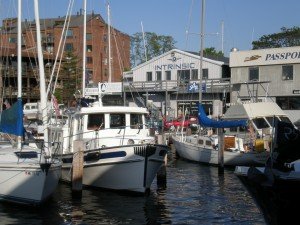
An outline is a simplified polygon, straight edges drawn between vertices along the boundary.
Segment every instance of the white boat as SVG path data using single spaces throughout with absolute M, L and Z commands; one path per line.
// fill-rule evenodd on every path
M 71 175 L 72 163 L 74 155 L 74 140 L 82 140 L 84 143 L 84 155 L 82 185 L 87 186 L 120 191 L 127 191 L 141 193 L 145 193 L 150 187 L 158 171 L 163 164 L 168 150 L 168 146 L 155 144 L 155 138 L 150 136 L 150 131 L 146 126 L 146 121 L 145 117 L 148 113 L 147 109 L 140 107 L 118 106 L 102 106 L 102 94 L 119 88 L 118 92 L 121 92 L 121 83 L 99 83 L 97 88 L 93 88 L 89 89 L 85 87 L 85 81 L 83 81 L 83 97 L 87 97 L 87 93 L 92 93 L 98 97 L 98 100 L 93 103 L 83 104 L 87 107 L 81 107 L 72 114 L 69 114 L 69 118 L 63 126 L 52 126 L 51 140 L 63 140 L 63 145 L 57 145 L 56 157 L 62 157 L 63 164 L 62 169 L 62 181 L 72 182 Z M 85 78 L 85 57 L 83 56 L 83 78 Z M 85 56 L 85 43 L 83 53 Z M 83 98 L 80 102 L 84 102 Z
M 164 145 L 155 144 L 155 138 L 150 136 L 150 132 L 146 125 L 145 115 L 149 112 L 144 108 L 138 107 L 116 106 L 102 106 L 97 102 L 88 107 L 83 107 L 77 112 L 69 116 L 69 120 L 63 127 L 59 126 L 51 128 L 52 137 L 62 138 L 59 134 L 63 135 L 64 145 L 57 145 L 58 157 L 62 157 L 63 164 L 62 171 L 62 181 L 71 182 L 71 172 L 74 148 L 73 144 L 74 140 L 83 140 L 85 148 L 84 153 L 83 176 L 82 185 L 114 190 L 138 192 L 143 193 L 149 189 L 158 171 L 163 164 L 168 150 L 168 146 Z
M 224 165 L 229 166 L 264 165 L 269 155 L 273 123 L 273 119 L 275 118 L 281 121 L 291 122 L 290 121 L 286 113 L 274 102 L 267 98 L 261 102 L 256 102 L 252 99 L 245 101 L 240 101 L 230 106 L 220 121 L 208 119 L 202 107 L 199 107 L 199 117 L 200 126 L 202 122 L 202 127 L 218 127 L 217 123 L 218 123 L 225 128 L 224 145 Z M 218 144 L 219 142 L 217 134 L 213 134 L 209 132 L 205 134 L 188 135 L 188 136 L 176 132 L 172 137 L 172 141 L 179 156 L 189 160 L 217 165 L 219 164 L 219 151 Z M 227 122 L 238 121 L 239 120 L 243 120 L 247 121 L 247 125 L 241 126 L 238 128 L 231 127 L 231 128 L 225 126 L 220 123 Z M 243 85 L 261 85 L 261 82 L 250 82 L 248 83 L 243 83 Z
M 200 135 L 188 136 L 184 137 L 184 141 L 182 141 L 182 136 L 178 135 L 172 135 L 172 141 L 178 155 L 183 158 L 189 160 L 208 164 L 215 165 L 219 165 L 219 150 L 217 146 L 218 144 L 218 135 Z M 242 143 L 242 139 L 239 139 L 233 136 L 225 137 L 225 143 L 227 139 L 234 139 L 234 143 L 235 141 L 234 148 L 225 149 L 223 157 L 224 157 L 224 166 L 249 165 L 260 165 L 264 164 L 270 154 L 266 151 L 260 153 L 253 151 L 246 152 L 242 148 L 235 147 Z
M 5 142 L 0 147 L 0 200 L 8 201 L 27 204 L 31 204 L 35 205 L 40 204 L 50 197 L 57 187 L 61 171 L 61 162 L 57 160 L 53 160 L 48 156 L 44 150 L 33 147 L 25 146 L 21 140 L 24 132 L 23 121 L 23 110 L 21 94 L 21 45 L 18 44 L 18 101 L 12 105 L 12 107 L 2 112 L 1 117 L 0 128 L 2 137 L 7 140 L 9 139 L 12 142 Z M 18 0 L 18 42 L 21 43 L 21 0 Z M 37 30 L 37 43 L 40 43 L 38 16 L 37 10 L 36 12 Z M 42 81 L 44 81 L 44 74 L 40 72 L 41 92 L 45 91 L 45 89 L 42 90 Z M 34 1 L 36 11 L 38 8 L 38 2 Z M 41 102 L 45 102 L 45 98 L 43 99 L 41 94 Z M 41 50 L 40 46 L 38 44 L 38 50 Z M 41 54 L 39 54 L 39 60 L 41 60 Z M 39 61 L 41 67 L 42 66 L 41 61 Z
M 300 132 L 290 123 L 284 122 L 277 120 L 275 127 L 275 131 L 273 147 L 271 155 L 267 162 L 264 166 L 258 167 L 237 166 L 235 169 L 235 174 L 237 175 L 257 201 L 262 209 L 267 212 L 269 222 L 273 224 L 283 224 L 296 221 L 294 220 L 298 218 L 298 209 L 300 198 L 300 152 L 298 147 L 300 143 Z
M 40 149 L 24 146 L 19 151 L 14 147 L 5 145 L 0 147 L 0 200 L 14 202 L 25 204 L 39 205 L 51 196 L 56 189 L 61 173 L 61 163 L 56 160 L 52 161 L 45 158 L 44 154 L 42 154 Z

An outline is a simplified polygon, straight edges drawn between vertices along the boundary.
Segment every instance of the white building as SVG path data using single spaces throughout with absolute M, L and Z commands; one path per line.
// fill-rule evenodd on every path
M 300 119 L 300 46 L 296 47 L 278 48 L 244 51 L 234 51 L 230 53 L 231 83 L 246 82 L 255 80 L 260 81 L 270 81 L 267 90 L 269 94 L 277 103 L 290 117 L 293 122 Z M 240 91 L 240 99 L 247 96 L 246 90 Z M 231 95 L 231 101 L 235 101 L 238 96 Z M 259 94 L 261 98 L 265 97 L 265 93 L 261 92 Z
M 124 76 L 125 85 L 126 87 L 126 76 L 128 79 L 127 85 L 132 86 L 126 90 L 127 93 L 133 89 L 143 96 L 143 100 L 149 103 L 150 102 L 164 114 L 168 116 L 175 117 L 184 110 L 188 110 L 192 114 L 197 114 L 196 104 L 199 100 L 199 82 L 200 75 L 199 71 L 200 65 L 200 57 L 198 53 L 191 53 L 183 51 L 177 49 L 173 49 L 138 66 L 132 69 L 132 73 L 130 76 L 127 72 Z M 224 85 L 229 83 L 229 72 L 228 61 L 214 60 L 203 57 L 202 76 L 203 89 L 202 102 L 206 103 L 207 111 L 212 111 L 212 100 L 219 100 L 223 99 Z M 127 101 L 132 102 L 127 96 Z

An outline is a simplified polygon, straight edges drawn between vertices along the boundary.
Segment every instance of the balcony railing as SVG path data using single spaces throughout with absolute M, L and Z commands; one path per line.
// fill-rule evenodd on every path
M 140 92 L 150 91 L 151 92 L 159 92 L 166 91 L 173 92 L 171 91 L 178 92 L 190 92 L 189 90 L 189 86 L 193 84 L 199 85 L 199 80 L 165 80 L 163 81 L 150 81 L 128 82 L 124 82 L 124 90 L 127 92 L 133 90 Z M 217 93 L 222 92 L 225 90 L 229 90 L 230 84 L 230 79 L 228 78 L 222 78 L 220 79 L 206 79 L 202 81 L 202 86 L 205 87 L 205 91 L 208 92 L 215 92 Z

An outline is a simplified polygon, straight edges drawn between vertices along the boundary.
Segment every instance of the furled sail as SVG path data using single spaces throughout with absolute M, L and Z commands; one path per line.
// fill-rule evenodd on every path
M 0 132 L 5 133 L 11 134 L 19 136 L 23 136 L 24 132 L 23 121 L 23 108 L 22 99 L 18 99 L 10 108 L 2 111 L 1 115 L 0 128 Z
M 227 128 L 236 127 L 247 126 L 247 120 L 233 120 L 229 121 L 219 120 L 215 120 L 208 118 L 206 114 L 202 105 L 203 104 L 198 104 L 198 118 L 200 125 L 204 127 L 219 128 Z

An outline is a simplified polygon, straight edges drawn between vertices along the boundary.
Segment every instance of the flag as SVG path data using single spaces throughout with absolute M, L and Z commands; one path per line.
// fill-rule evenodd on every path
M 300 159 L 300 148 L 299 150 L 300 142 L 300 131 L 291 123 L 280 121 L 276 121 L 275 125 L 276 139 L 276 144 L 274 149 L 274 153 L 278 154 L 277 155 L 276 159 L 277 165 L 283 167 L 285 163 L 289 163 L 294 161 Z
M 11 106 L 7 99 L 6 99 L 3 104 L 5 105 L 6 109 L 9 109 Z
M 60 112 L 57 100 L 55 96 L 53 94 L 52 96 L 52 100 L 54 111 L 55 109 L 56 116 L 60 116 Z

